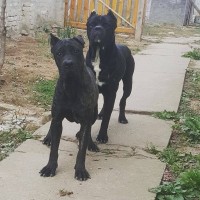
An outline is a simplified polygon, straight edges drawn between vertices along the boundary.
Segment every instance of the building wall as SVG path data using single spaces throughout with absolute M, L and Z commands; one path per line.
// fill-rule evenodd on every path
M 8 33 L 8 37 L 10 35 L 16 35 L 20 34 L 22 30 L 24 30 L 29 33 L 33 33 L 35 29 L 42 26 L 47 22 L 55 23 L 59 25 L 63 25 L 64 17 L 64 0 L 7 0 L 6 15 L 6 24 Z
M 163 24 L 163 23 L 179 25 L 183 25 L 184 18 L 185 12 L 185 8 L 186 0 L 151 0 L 151 7 L 150 10 L 149 18 L 148 22 L 153 23 Z M 148 0 L 146 1 L 150 1 L 150 0 Z

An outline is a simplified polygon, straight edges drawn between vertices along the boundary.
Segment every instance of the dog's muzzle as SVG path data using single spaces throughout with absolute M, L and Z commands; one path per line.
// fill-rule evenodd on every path
M 65 59 L 62 64 L 63 67 L 65 68 L 69 68 L 73 67 L 74 64 L 72 60 L 70 59 Z
M 91 40 L 90 38 L 92 45 L 98 46 L 100 47 L 102 45 L 103 39 L 105 32 L 104 34 L 104 30 L 102 26 L 96 26 L 92 29 L 91 34 Z

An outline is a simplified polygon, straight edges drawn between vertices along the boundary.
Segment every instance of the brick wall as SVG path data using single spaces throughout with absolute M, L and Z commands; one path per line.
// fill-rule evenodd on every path
M 63 25 L 64 15 L 64 0 L 7 0 L 6 15 L 6 23 L 8 34 L 8 36 L 15 36 L 20 34 L 22 30 L 26 30 L 25 31 L 30 34 L 33 34 L 34 30 L 42 26 L 46 23 L 55 23 L 62 26 Z M 0 0 L 0 4 L 1 6 L 1 2 Z

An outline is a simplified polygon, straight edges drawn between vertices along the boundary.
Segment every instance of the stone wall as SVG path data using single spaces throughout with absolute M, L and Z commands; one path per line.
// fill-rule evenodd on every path
M 43 26 L 48 23 L 55 23 L 62 26 L 63 25 L 64 17 L 64 0 L 7 0 L 6 15 L 6 23 L 8 34 L 8 36 L 12 36 L 19 35 L 23 30 L 23 32 L 27 32 L 29 34 L 33 34 L 35 29 L 36 29 Z
M 151 0 L 151 8 L 150 7 L 149 21 L 150 23 L 154 23 L 163 24 L 163 23 L 179 25 L 183 25 L 184 18 L 185 14 L 185 8 L 186 0 Z M 146 0 L 149 1 L 150 1 L 150 0 Z

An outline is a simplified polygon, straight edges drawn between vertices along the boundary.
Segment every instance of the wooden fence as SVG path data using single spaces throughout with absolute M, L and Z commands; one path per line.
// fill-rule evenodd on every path
M 135 30 L 137 25 L 138 19 L 138 15 L 140 14 L 139 18 L 143 17 L 144 12 L 142 10 L 142 14 L 141 16 L 141 11 L 138 10 L 141 6 L 140 7 L 141 1 L 146 1 L 144 0 L 65 0 L 65 13 L 64 24 L 65 26 L 69 25 L 78 28 L 85 29 L 86 27 L 87 18 L 89 17 L 90 13 L 94 10 L 99 14 L 106 14 L 108 10 L 108 9 L 112 9 L 116 16 L 118 21 L 118 27 L 115 32 L 128 33 L 135 33 Z M 145 7 L 144 5 L 143 8 Z

